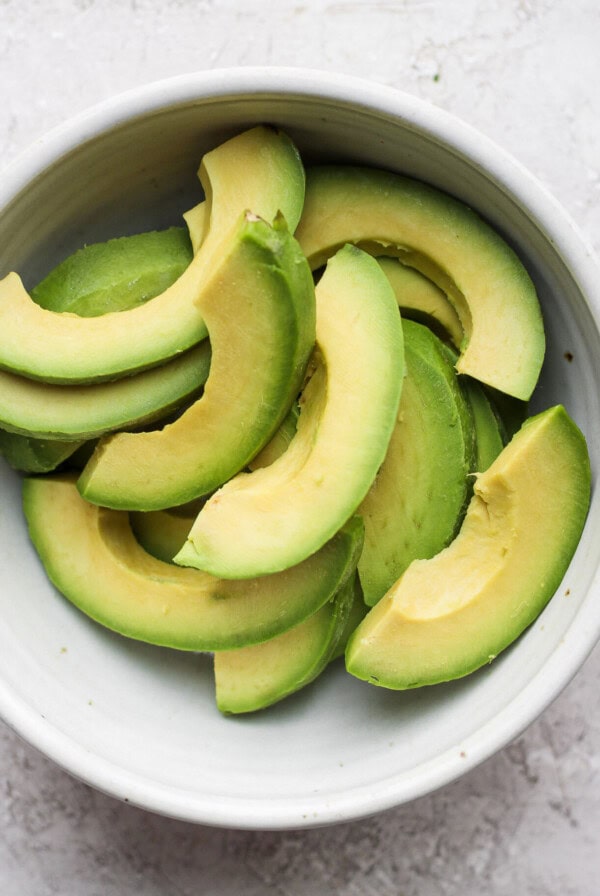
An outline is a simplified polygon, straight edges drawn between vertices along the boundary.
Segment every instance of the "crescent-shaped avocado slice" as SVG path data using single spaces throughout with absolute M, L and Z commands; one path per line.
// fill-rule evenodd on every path
M 236 474 L 266 445 L 296 399 L 315 340 L 315 293 L 309 266 L 282 219 L 277 219 L 273 227 L 251 215 L 246 215 L 197 299 L 209 329 L 212 354 L 210 371 L 203 395 L 173 423 L 163 429 L 145 433 L 120 433 L 102 439 L 82 474 L 79 484 L 82 495 L 92 502 L 120 509 L 147 510 L 168 508 L 207 494 Z
M 403 323 L 406 366 L 406 374 L 397 418 L 385 459 L 371 488 L 357 511 L 365 521 L 365 543 L 359 564 L 359 572 L 366 603 L 373 606 L 383 596 L 414 559 L 434 556 L 451 541 L 458 530 L 469 495 L 469 474 L 474 469 L 475 433 L 469 407 L 459 386 L 454 368 L 443 344 L 427 327 L 406 319 Z
M 276 703 L 312 683 L 324 670 L 332 658 L 354 606 L 355 588 L 355 577 L 352 577 L 329 602 L 303 622 L 286 632 L 260 644 L 232 650 L 215 652 L 214 667 L 217 707 L 225 714 L 237 714 L 260 710 Z
M 201 247 L 181 276 L 165 291 L 140 306 L 91 318 L 45 310 L 32 301 L 17 273 L 9 273 L 0 283 L 0 367 L 31 378 L 60 383 L 97 381 L 115 378 L 157 365 L 196 344 L 207 335 L 206 326 L 196 300 L 241 216 L 248 208 L 270 222 L 280 211 L 293 229 L 301 210 L 304 190 L 304 172 L 296 148 L 283 133 L 268 127 L 257 127 L 238 135 L 203 157 L 200 174 L 210 212 L 208 232 Z
M 580 539 L 590 501 L 590 467 L 585 438 L 560 405 L 529 419 L 485 473 L 477 477 L 472 498 L 458 537 L 433 559 L 415 561 L 369 613 L 350 639 L 346 652 L 346 667 L 352 675 L 378 685 L 394 689 L 411 688 L 459 678 L 492 661 L 535 620 L 562 581 Z
M 355 511 L 371 485 L 384 458 L 397 415 L 404 370 L 402 327 L 394 292 L 375 260 L 356 247 L 346 246 L 331 260 L 317 286 L 317 343 L 316 368 L 301 397 L 297 431 L 286 453 L 266 468 L 236 475 L 211 497 L 198 515 L 183 549 L 174 557 L 177 563 L 205 569 L 229 579 L 272 573 L 298 562 L 318 549 Z
M 13 433 L 53 440 L 88 440 L 117 429 L 131 428 L 159 420 L 176 408 L 197 397 L 208 377 L 211 363 L 210 343 L 206 340 L 161 367 L 143 371 L 133 376 L 109 382 L 65 385 L 41 383 L 4 371 L 0 371 L 0 426 Z
M 181 568 L 152 557 L 138 543 L 131 530 L 128 514 L 89 504 L 78 493 L 73 476 L 51 474 L 46 477 L 24 479 L 23 504 L 31 538 L 52 583 L 80 610 L 110 629 L 131 638 L 184 650 L 221 650 L 262 642 L 300 623 L 325 604 L 342 587 L 355 568 L 362 545 L 363 528 L 360 518 L 354 518 L 317 553 L 293 568 L 272 576 L 236 582 L 222 581 L 200 571 Z
M 463 203 L 429 185 L 395 173 L 352 166 L 322 166 L 308 170 L 304 211 L 296 234 L 313 268 L 318 268 L 345 242 L 368 246 L 376 254 L 397 254 L 402 262 L 420 271 L 444 291 L 455 308 L 464 333 L 456 369 L 517 398 L 528 399 L 536 385 L 544 355 L 545 341 L 541 312 L 534 285 L 519 258 L 500 235 Z

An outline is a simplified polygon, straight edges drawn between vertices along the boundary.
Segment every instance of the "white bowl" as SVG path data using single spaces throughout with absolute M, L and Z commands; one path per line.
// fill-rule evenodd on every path
M 214 706 L 210 658 L 160 649 L 125 640 L 92 623 L 51 588 L 28 541 L 20 507 L 19 477 L 2 465 L 0 580 L 0 713 L 26 739 L 74 775 L 113 795 L 161 813 L 201 823 L 251 828 L 299 827 L 349 820 L 411 800 L 455 779 L 513 739 L 546 707 L 579 668 L 600 635 L 598 497 L 596 492 L 582 541 L 561 588 L 537 622 L 491 666 L 460 682 L 406 693 L 386 692 L 348 677 L 340 664 L 329 668 L 315 685 L 265 712 L 242 718 L 222 718 Z M 194 173 L 204 151 L 244 128 L 260 122 L 277 123 L 293 137 L 307 161 L 318 159 L 353 161 L 397 170 L 424 179 L 458 196 L 481 212 L 517 249 L 536 282 L 544 310 L 548 339 L 547 357 L 536 401 L 540 408 L 562 401 L 588 437 L 594 474 L 600 469 L 600 407 L 595 375 L 600 368 L 599 269 L 567 215 L 524 169 L 488 140 L 444 112 L 391 89 L 328 73 L 281 69 L 240 69 L 188 75 L 134 90 L 77 117 L 39 141 L 3 174 L 0 184 L 1 275 L 15 268 L 31 286 L 59 259 L 85 242 L 173 223 L 202 196 Z

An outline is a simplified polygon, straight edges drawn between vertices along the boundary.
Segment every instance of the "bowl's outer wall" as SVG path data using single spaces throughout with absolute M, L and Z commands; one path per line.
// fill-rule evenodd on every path
M 19 502 L 18 478 L 2 466 L 0 594 L 0 709 L 11 725 L 72 772 L 107 791 L 157 811 L 200 822 L 246 827 L 297 827 L 353 818 L 408 800 L 452 779 L 514 737 L 560 690 L 594 644 L 600 621 L 589 590 L 599 561 L 596 497 L 584 539 L 560 592 L 528 634 L 490 667 L 464 681 L 408 694 L 387 693 L 350 679 L 340 667 L 330 669 L 318 684 L 268 712 L 246 719 L 223 719 L 214 708 L 209 657 L 179 654 L 125 641 L 91 623 L 52 591 L 26 538 Z M 63 257 L 86 242 L 181 222 L 181 215 L 203 196 L 195 174 L 203 152 L 257 121 L 278 124 L 294 138 L 306 161 L 340 161 L 382 166 L 422 178 L 463 199 L 488 218 L 516 248 L 536 282 L 544 310 L 548 339 L 548 353 L 534 407 L 563 402 L 589 438 L 594 475 L 598 469 L 600 409 L 596 385 L 600 348 L 593 262 L 559 209 L 551 221 L 552 202 L 524 177 L 521 197 L 511 194 L 510 185 L 521 182 L 516 166 L 503 182 L 504 157 L 482 143 L 499 173 L 490 177 L 472 157 L 446 145 L 447 119 L 437 133 L 391 111 L 330 97 L 270 92 L 190 100 L 117 125 L 70 149 L 14 195 L 15 184 L 0 186 L 0 275 L 16 268 L 30 287 Z M 532 196 L 547 216 L 543 223 L 525 208 Z M 565 245 L 557 246 L 548 224 L 559 226 Z

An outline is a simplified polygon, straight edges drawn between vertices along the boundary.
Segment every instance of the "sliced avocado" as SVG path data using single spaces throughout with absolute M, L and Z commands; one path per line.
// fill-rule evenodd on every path
M 566 572 L 582 532 L 590 501 L 590 467 L 585 438 L 561 406 L 556 406 L 528 420 L 486 472 L 477 477 L 472 498 L 458 537 L 433 559 L 415 561 L 381 601 L 368 614 L 349 641 L 346 653 L 347 670 L 357 677 L 388 688 L 405 689 L 454 679 L 465 675 L 492 661 L 534 621 L 557 589 Z
M 378 262 L 392 285 L 403 318 L 408 318 L 429 326 L 439 336 L 459 348 L 463 339 L 463 330 L 456 311 L 443 292 L 430 280 L 416 270 L 401 263 L 400 259 L 389 257 L 379 257 Z
M 304 173 L 296 148 L 285 135 L 269 127 L 258 127 L 245 132 L 218 147 L 203 157 L 200 174 L 210 212 L 208 234 L 186 270 L 170 287 L 143 305 L 90 318 L 44 310 L 31 299 L 17 273 L 9 273 L 0 283 L 0 367 L 31 378 L 60 383 L 97 381 L 115 378 L 157 365 L 201 341 L 208 333 L 196 300 L 206 281 L 212 277 L 213 270 L 241 215 L 248 209 L 270 222 L 280 210 L 293 229 L 303 205 Z
M 210 372 L 203 395 L 172 424 L 159 431 L 143 433 L 121 433 L 102 439 L 78 482 L 82 495 L 92 502 L 119 509 L 142 510 L 164 509 L 209 493 L 238 472 L 266 445 L 288 412 L 300 389 L 315 337 L 315 299 L 312 278 L 306 260 L 281 218 L 272 226 L 247 214 L 196 300 L 209 327 L 212 354 Z
M 148 300 L 169 286 L 186 268 L 192 256 L 190 240 L 183 227 L 116 238 L 103 243 L 88 245 L 67 258 L 32 290 L 31 297 L 41 306 L 54 311 L 69 311 L 84 316 L 95 316 L 106 312 L 123 310 Z M 108 418 L 102 432 L 158 419 L 198 393 L 208 374 L 210 355 L 207 345 L 189 352 L 185 359 L 163 366 L 159 389 L 153 390 L 153 379 L 140 375 L 137 403 L 130 382 L 120 398 L 118 389 L 110 388 L 104 401 L 98 389 L 86 394 L 80 387 L 70 394 L 80 411 L 79 427 L 94 424 L 88 417 L 89 402 L 101 401 L 105 413 L 118 413 L 112 422 Z M 67 416 L 73 425 L 72 408 L 66 413 L 68 387 L 43 389 L 35 382 L 0 372 L 0 418 L 4 409 L 8 425 L 21 423 L 20 431 L 37 432 L 64 427 Z M 0 430 L 0 450 L 15 469 L 25 472 L 50 472 L 76 453 L 85 442 L 81 440 L 56 440 Z M 17 383 L 19 391 L 11 398 L 11 385 Z M 133 417 L 128 421 L 124 414 L 128 408 Z M 49 422 L 49 412 L 53 410 L 57 412 Z M 83 406 L 85 422 L 80 418 Z
M 84 317 L 101 315 L 113 311 L 122 311 L 144 303 L 167 289 L 181 276 L 191 261 L 193 253 L 189 236 L 184 228 L 172 227 L 167 230 L 149 232 L 114 238 L 102 243 L 87 245 L 68 257 L 51 271 L 31 292 L 31 298 L 44 309 L 57 312 L 70 311 Z
M 359 573 L 366 603 L 374 606 L 414 559 L 432 557 L 450 542 L 458 530 L 469 495 L 468 475 L 474 467 L 475 439 L 472 417 L 444 345 L 427 327 L 412 321 L 403 322 L 406 368 L 406 373 L 398 415 L 385 459 L 370 490 L 357 511 L 365 521 L 365 544 L 359 564 Z
M 164 365 L 141 372 L 133 376 L 109 382 L 74 385 L 46 384 L 0 370 L 0 426 L 8 431 L 43 439 L 72 440 L 91 439 L 113 430 L 133 427 L 158 420 L 190 400 L 197 397 L 208 377 L 211 363 L 210 343 L 205 341 Z
M 31 538 L 52 583 L 79 609 L 110 629 L 135 639 L 184 650 L 219 650 L 261 642 L 296 625 L 325 605 L 354 571 L 362 545 L 363 527 L 360 518 L 354 518 L 317 553 L 293 568 L 272 576 L 238 582 L 221 581 L 196 570 L 183 569 L 149 556 L 133 536 L 128 514 L 92 505 L 80 497 L 72 474 L 53 475 L 24 479 L 23 502 Z
M 464 334 L 457 370 L 520 399 L 528 399 L 537 382 L 544 354 L 545 342 L 542 318 L 534 286 L 521 261 L 500 235 L 464 204 L 429 185 L 392 172 L 349 166 L 321 166 L 308 171 L 305 204 L 297 236 L 313 268 L 317 269 L 345 242 L 368 246 L 376 254 L 397 254 L 404 263 L 418 270 L 442 289 L 456 309 Z
M 373 258 L 355 247 L 347 245 L 330 260 L 317 288 L 317 367 L 302 394 L 297 432 L 286 452 L 268 467 L 236 476 L 213 495 L 197 517 L 184 548 L 174 557 L 176 563 L 203 568 L 228 579 L 271 573 L 298 562 L 320 548 L 354 512 L 369 489 L 384 458 L 397 415 L 404 370 L 402 328 L 395 297 L 387 279 Z
M 13 469 L 31 473 L 45 473 L 53 470 L 76 452 L 84 443 L 83 441 L 45 440 L 15 434 L 0 429 L 0 453 Z
M 256 711 L 278 702 L 312 682 L 322 673 L 330 661 L 349 617 L 354 601 L 354 579 L 350 579 L 328 603 L 303 622 L 286 632 L 260 644 L 228 651 L 217 651 L 214 656 L 214 668 L 217 705 L 221 712 L 235 714 Z
M 475 380 L 469 377 L 460 377 L 460 385 L 471 410 L 475 432 L 476 451 L 473 470 L 479 473 L 484 472 L 493 462 L 497 458 L 505 444 L 500 426 L 499 419 L 488 399 L 485 389 Z

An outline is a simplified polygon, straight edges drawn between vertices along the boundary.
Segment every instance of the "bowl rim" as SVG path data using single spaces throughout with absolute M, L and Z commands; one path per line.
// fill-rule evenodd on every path
M 473 126 L 425 100 L 383 84 L 350 75 L 317 69 L 269 66 L 224 68 L 193 72 L 143 84 L 89 107 L 41 136 L 5 167 L 0 180 L 0 209 L 36 177 L 78 145 L 136 117 L 176 105 L 247 95 L 303 96 L 338 103 L 401 120 L 466 157 L 474 165 L 489 174 L 503 190 L 519 201 L 543 227 L 554 247 L 592 305 L 596 321 L 600 321 L 600 308 L 593 295 L 600 269 L 593 250 L 567 212 L 552 195 L 520 162 Z M 597 569 L 586 598 L 569 626 L 570 650 L 555 651 L 540 670 L 504 709 L 465 740 L 460 751 L 452 749 L 419 766 L 408 783 L 403 773 L 367 788 L 359 787 L 320 800 L 318 795 L 303 801 L 301 812 L 290 800 L 228 799 L 218 806 L 211 797 L 204 801 L 130 772 L 89 752 L 19 700 L 4 682 L 0 682 L 0 716 L 23 738 L 72 775 L 106 793 L 147 810 L 191 822 L 242 829 L 273 830 L 345 822 L 386 810 L 430 793 L 469 771 L 513 740 L 545 710 L 579 670 L 600 637 L 600 614 L 588 596 L 600 586 L 600 573 Z

